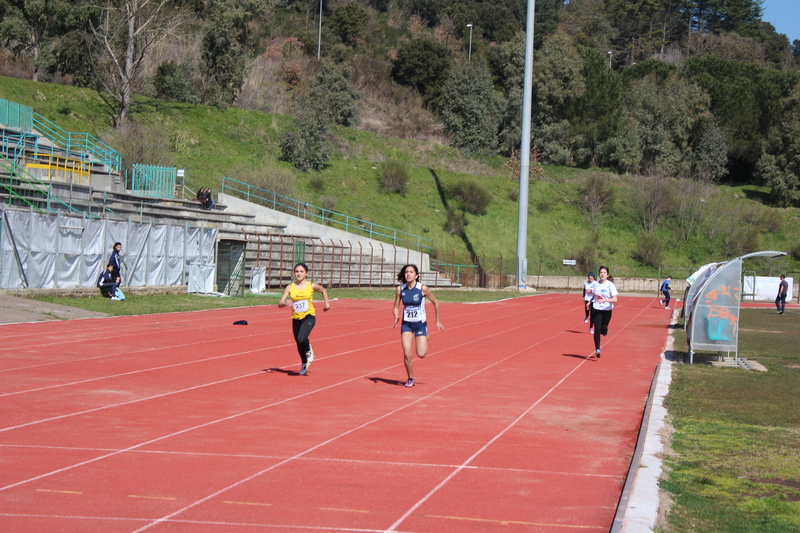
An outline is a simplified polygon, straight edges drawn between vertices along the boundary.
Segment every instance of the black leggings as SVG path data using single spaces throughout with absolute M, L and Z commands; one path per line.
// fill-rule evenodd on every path
M 299 355 L 303 364 L 307 363 L 306 355 L 310 348 L 309 336 L 315 324 L 315 315 L 308 315 L 301 319 L 293 319 L 292 322 L 293 333 L 296 342 Z
M 671 298 L 670 296 L 670 292 L 668 291 L 663 291 L 664 297 L 665 297 L 663 301 L 664 301 L 666 306 L 668 307 L 670 303 Z
M 599 310 L 592 308 L 592 317 L 591 321 L 594 328 L 594 338 L 595 350 L 600 349 L 600 340 L 601 334 L 607 334 L 609 325 L 612 315 L 612 310 Z

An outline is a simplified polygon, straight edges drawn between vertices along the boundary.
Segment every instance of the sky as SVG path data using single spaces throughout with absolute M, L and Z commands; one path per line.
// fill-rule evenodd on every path
M 791 44 L 795 40 L 800 40 L 800 0 L 763 0 L 763 9 L 762 20 L 771 23 L 775 28 L 778 33 L 786 34 Z

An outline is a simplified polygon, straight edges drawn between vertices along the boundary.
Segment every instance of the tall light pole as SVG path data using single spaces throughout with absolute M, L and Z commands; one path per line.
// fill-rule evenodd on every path
M 613 67 L 612 66 L 612 59 L 613 53 L 612 51 L 608 51 L 609 61 L 609 68 Z
M 535 0 L 528 0 L 527 13 L 525 55 L 522 132 L 520 155 L 520 168 L 518 220 L 517 259 L 517 286 L 521 289 L 527 287 L 527 240 L 528 218 L 528 190 L 530 171 L 530 135 L 531 125 L 532 89 L 533 48 L 535 9 Z
M 318 41 L 318 50 L 317 57 L 318 61 L 320 59 L 321 45 L 321 26 L 322 12 L 323 2 L 324 1 L 320 0 L 320 4 L 319 17 Z
M 468 58 L 468 62 L 471 62 L 471 52 L 472 32 L 472 27 L 473 25 L 471 23 L 466 25 L 469 29 L 470 34 L 469 35 L 469 47 Z

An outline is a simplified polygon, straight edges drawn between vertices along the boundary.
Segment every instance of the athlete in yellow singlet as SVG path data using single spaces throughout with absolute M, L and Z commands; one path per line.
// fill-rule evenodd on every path
M 309 367 L 314 358 L 314 352 L 309 341 L 309 336 L 315 324 L 315 309 L 313 303 L 313 292 L 320 292 L 324 299 L 324 311 L 328 311 L 330 307 L 326 290 L 323 286 L 311 282 L 307 279 L 308 269 L 305 263 L 298 263 L 294 268 L 295 282 L 290 283 L 286 288 L 278 304 L 279 307 L 285 307 L 287 298 L 292 301 L 292 322 L 293 332 L 302 364 L 299 375 L 306 375 Z

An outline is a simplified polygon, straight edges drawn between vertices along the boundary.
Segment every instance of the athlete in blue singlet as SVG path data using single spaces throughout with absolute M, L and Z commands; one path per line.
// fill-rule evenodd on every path
M 393 309 L 394 323 L 395 328 L 400 318 L 400 303 L 404 304 L 401 331 L 401 339 L 404 355 L 404 363 L 407 371 L 408 379 L 404 386 L 409 387 L 414 387 L 414 381 L 412 359 L 415 344 L 418 358 L 426 357 L 428 350 L 428 331 L 425 306 L 425 298 L 429 299 L 434 306 L 437 327 L 444 332 L 445 328 L 440 321 L 440 310 L 438 301 L 433 295 L 428 287 L 419 281 L 419 271 L 415 265 L 405 265 L 398 275 L 398 281 L 402 284 L 396 288 L 396 296 Z

